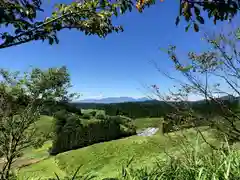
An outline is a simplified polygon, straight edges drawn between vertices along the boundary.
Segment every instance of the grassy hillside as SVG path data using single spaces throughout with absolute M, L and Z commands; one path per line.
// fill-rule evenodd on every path
M 35 124 L 37 131 L 37 133 L 42 134 L 40 133 L 47 134 L 48 134 L 52 132 L 53 130 L 53 125 L 54 121 L 53 117 L 45 116 L 41 116 L 41 117 Z
M 164 119 L 160 118 L 140 118 L 138 119 L 137 119 L 133 121 L 135 126 L 136 126 L 138 130 L 146 128 L 151 127 L 161 128 L 162 126 L 162 120 Z
M 95 111 L 97 115 L 98 114 L 105 114 L 105 111 L 104 110 L 90 109 L 81 109 L 81 112 L 84 114 L 88 114 L 92 112 L 93 111 Z
M 135 167 L 148 166 L 152 166 L 158 158 L 162 159 L 166 158 L 165 150 L 171 153 L 178 153 L 180 148 L 181 140 L 186 141 L 183 137 L 181 132 L 168 134 L 170 137 L 164 136 L 159 133 L 151 137 L 144 137 L 134 136 L 123 139 L 102 143 L 100 143 L 76 150 L 69 151 L 58 155 L 54 157 L 48 157 L 48 155 L 44 153 L 50 145 L 49 141 L 44 147 L 39 150 L 36 150 L 25 156 L 40 157 L 44 160 L 22 168 L 18 172 L 18 180 L 23 180 L 29 178 L 37 177 L 46 178 L 53 177 L 55 172 L 62 177 L 69 173 L 71 174 L 81 165 L 83 165 L 80 172 L 85 174 L 91 172 L 99 176 L 98 178 L 108 177 L 112 177 L 116 176 L 120 173 L 122 165 L 126 164 L 130 158 L 134 158 L 132 165 Z M 192 143 L 196 140 L 196 132 L 192 129 L 184 131 L 184 133 Z M 208 140 L 214 140 L 211 133 L 205 129 L 203 129 L 204 134 L 208 137 Z
M 23 157 L 20 157 L 17 161 L 13 163 L 13 167 L 16 168 L 41 161 L 42 159 L 47 157 L 48 155 L 48 148 L 51 147 L 51 143 L 48 142 L 44 144 L 43 147 L 36 149 L 32 147 L 30 147 L 24 150 L 23 153 Z M 35 126 L 36 130 L 36 135 L 35 133 L 36 138 L 40 138 L 39 141 L 42 137 L 46 137 L 51 138 L 49 137 L 53 131 L 53 126 L 54 120 L 52 117 L 46 116 L 41 116 L 41 118 L 32 126 Z M 0 166 L 2 166 L 1 160 L 0 162 Z
M 54 119 L 53 117 L 45 116 L 41 116 L 41 117 L 35 124 L 35 126 L 37 130 L 37 134 L 36 136 L 50 135 L 53 131 Z M 51 147 L 51 143 L 52 142 L 48 141 L 42 147 L 37 149 L 33 148 L 28 148 L 24 150 L 24 156 L 23 158 L 27 159 L 31 159 L 40 160 L 44 157 L 48 156 L 48 151 L 46 150 Z

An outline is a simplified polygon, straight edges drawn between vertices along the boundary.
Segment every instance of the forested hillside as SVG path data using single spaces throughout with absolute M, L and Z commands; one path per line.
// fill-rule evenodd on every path
M 208 111 L 211 115 L 221 113 L 221 109 L 219 109 L 219 105 L 215 102 L 212 100 L 211 102 L 207 101 L 197 101 L 181 102 L 179 103 L 175 102 L 171 102 L 152 100 L 148 100 L 150 101 L 138 102 L 132 102 L 120 103 L 108 104 L 86 103 L 78 103 L 76 102 L 71 104 L 78 108 L 87 109 L 95 109 L 104 110 L 106 114 L 111 115 L 124 115 L 132 118 L 153 117 L 161 117 L 175 110 L 172 105 L 174 105 L 178 106 L 180 108 L 192 108 L 196 111 L 202 114 L 207 114 Z M 218 99 L 218 102 L 220 99 L 222 103 L 228 106 L 237 110 L 239 103 L 239 98 L 235 97 L 233 100 L 233 98 L 229 99 L 230 98 L 223 97 Z

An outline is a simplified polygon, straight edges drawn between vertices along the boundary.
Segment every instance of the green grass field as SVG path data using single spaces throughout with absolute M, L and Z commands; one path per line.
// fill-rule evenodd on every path
M 82 113 L 85 114 L 86 113 L 87 114 L 93 111 L 96 111 L 96 114 L 105 114 L 105 111 L 103 110 L 89 109 L 81 109 Z
M 54 119 L 53 117 L 45 116 L 41 116 L 41 117 L 34 125 L 37 131 L 37 133 L 36 131 L 37 136 L 46 135 L 44 136 L 51 134 L 49 133 L 53 132 Z
M 137 119 L 133 121 L 135 126 L 136 126 L 137 130 L 138 130 L 146 128 L 151 127 L 161 128 L 162 126 L 162 120 L 164 119 L 160 118 L 141 118 Z
M 54 173 L 57 173 L 60 177 L 64 177 L 66 175 L 71 174 L 81 165 L 83 165 L 79 173 L 85 174 L 88 173 L 92 173 L 99 176 L 97 178 L 113 177 L 117 176 L 121 171 L 121 167 L 126 164 L 133 157 L 132 166 L 137 167 L 147 166 L 151 167 L 159 159 L 164 159 L 167 157 L 165 151 L 177 154 L 181 148 L 179 145 L 181 141 L 186 142 L 187 140 L 183 137 L 183 133 L 193 144 L 196 139 L 196 130 L 190 129 L 183 132 L 171 133 L 164 137 L 160 132 L 151 137 L 146 137 L 134 136 L 122 139 L 96 144 L 83 148 L 62 153 L 54 157 L 49 157 L 47 151 L 50 146 L 51 148 L 51 142 L 46 142 L 42 148 L 38 149 L 30 149 L 26 150 L 24 156 L 27 160 L 30 159 L 33 163 L 27 166 L 21 167 L 17 172 L 18 180 L 32 179 L 36 179 L 40 177 L 43 179 L 54 177 Z M 158 127 L 160 120 L 156 118 L 148 118 L 144 119 L 135 120 L 135 125 L 140 129 L 150 127 Z M 203 133 L 209 140 L 214 141 L 212 134 L 210 132 L 203 128 Z M 41 123 L 43 128 L 46 121 L 47 117 L 44 117 L 44 123 Z M 32 161 L 36 159 L 36 162 Z

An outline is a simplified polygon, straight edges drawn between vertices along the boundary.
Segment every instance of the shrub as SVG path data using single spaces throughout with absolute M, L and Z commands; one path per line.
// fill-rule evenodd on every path
M 82 123 L 79 116 L 74 115 L 71 114 L 63 116 L 57 118 L 55 134 L 53 141 L 53 145 L 50 154 L 53 155 L 66 151 L 83 147 L 96 143 L 101 142 L 108 141 L 136 134 L 136 129 L 131 123 L 126 121 L 120 117 L 112 117 L 108 116 L 102 120 L 97 120 L 89 121 L 86 123 Z
M 96 115 L 96 111 L 91 111 L 89 114 L 93 117 L 97 116 Z
M 181 129 L 185 129 L 202 126 L 209 126 L 210 124 L 210 122 L 206 119 L 203 117 L 195 115 L 195 116 L 188 115 L 184 115 L 172 113 L 168 114 L 167 113 L 164 117 L 164 120 L 162 124 L 162 132 L 165 133 L 166 133 L 179 130 Z
M 91 119 L 91 115 L 86 113 L 82 115 L 83 120 L 84 119 L 89 119 L 87 120 Z
M 96 117 L 96 119 L 102 120 L 106 118 L 107 117 L 103 114 L 97 114 Z

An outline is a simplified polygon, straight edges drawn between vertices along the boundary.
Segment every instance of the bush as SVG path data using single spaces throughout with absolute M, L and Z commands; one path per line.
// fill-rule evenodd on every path
M 204 117 L 195 115 L 195 116 L 173 113 L 169 113 L 171 114 L 167 114 L 164 116 L 164 120 L 162 124 L 162 132 L 165 133 L 171 132 L 183 129 L 185 129 L 202 126 L 209 126 L 210 124 L 210 122 L 206 119 Z
M 86 114 L 86 113 L 82 115 L 83 120 L 84 119 L 89 119 L 87 120 L 91 119 L 91 118 L 90 114 Z
M 135 126 L 118 116 L 114 117 L 107 116 L 104 120 L 97 120 L 89 121 L 86 123 L 82 123 L 79 116 L 69 114 L 57 118 L 55 134 L 53 141 L 53 145 L 50 154 L 55 155 L 62 152 L 87 146 L 96 143 L 113 140 L 132 135 L 136 134 Z
M 96 115 L 96 111 L 91 111 L 89 114 L 93 117 L 97 116 Z
M 103 120 L 107 117 L 103 114 L 97 114 L 96 117 L 96 119 Z

